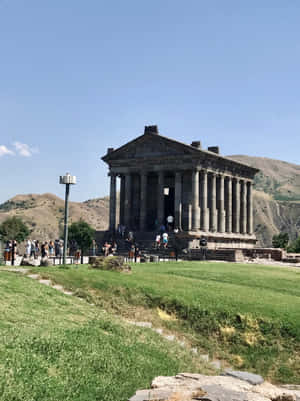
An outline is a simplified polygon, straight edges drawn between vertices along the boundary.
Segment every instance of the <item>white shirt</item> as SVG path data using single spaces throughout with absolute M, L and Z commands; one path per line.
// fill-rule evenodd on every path
M 164 238 L 162 239 L 168 239 L 168 233 L 163 233 L 162 237 Z
M 171 215 L 167 217 L 167 222 L 169 223 L 173 223 L 174 220 L 173 215 L 172 217 Z

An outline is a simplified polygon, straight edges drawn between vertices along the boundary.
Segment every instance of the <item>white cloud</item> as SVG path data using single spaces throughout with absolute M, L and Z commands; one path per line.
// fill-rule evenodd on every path
M 4 156 L 5 155 L 14 155 L 14 152 L 10 150 L 4 145 L 0 145 L 0 157 Z
M 38 153 L 38 149 L 37 148 L 33 148 L 26 144 L 25 144 L 18 142 L 14 142 L 14 144 L 13 144 L 18 154 L 24 157 L 31 157 L 34 153 Z

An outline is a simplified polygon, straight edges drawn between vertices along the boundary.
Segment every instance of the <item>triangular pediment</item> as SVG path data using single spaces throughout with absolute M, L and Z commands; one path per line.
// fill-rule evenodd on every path
M 107 161 L 118 160 L 131 159 L 146 158 L 157 158 L 167 156 L 179 156 L 198 153 L 199 151 L 190 146 L 156 134 L 149 134 L 141 136 L 121 147 L 115 150 L 104 157 L 103 160 Z

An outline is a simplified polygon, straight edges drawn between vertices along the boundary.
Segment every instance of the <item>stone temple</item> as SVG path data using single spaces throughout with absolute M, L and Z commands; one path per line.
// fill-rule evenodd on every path
M 220 155 L 218 146 L 210 147 L 206 150 L 202 149 L 200 140 L 188 145 L 166 137 L 159 134 L 157 126 L 146 126 L 142 135 L 122 146 L 117 149 L 109 148 L 106 155 L 101 159 L 109 165 L 110 187 L 110 203 L 109 226 L 110 231 L 114 232 L 117 223 L 124 224 L 126 228 L 136 232 L 157 231 L 159 226 L 166 223 L 167 216 L 171 215 L 175 217 L 174 226 L 178 228 L 181 237 L 186 239 L 188 246 L 198 248 L 200 237 L 205 236 L 208 242 L 208 248 L 251 248 L 256 244 L 256 240 L 253 230 L 253 200 L 252 193 L 253 179 L 258 170 Z M 119 179 L 120 196 L 117 198 L 117 179 Z

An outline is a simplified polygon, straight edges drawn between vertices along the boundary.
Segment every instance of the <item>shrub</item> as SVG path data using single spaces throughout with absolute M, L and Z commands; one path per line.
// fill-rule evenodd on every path
M 108 257 L 101 256 L 97 257 L 90 257 L 89 262 L 92 268 L 103 270 L 122 271 L 128 272 L 131 271 L 131 267 L 127 264 L 125 263 L 124 258 L 125 257 L 117 256 L 110 256 Z

